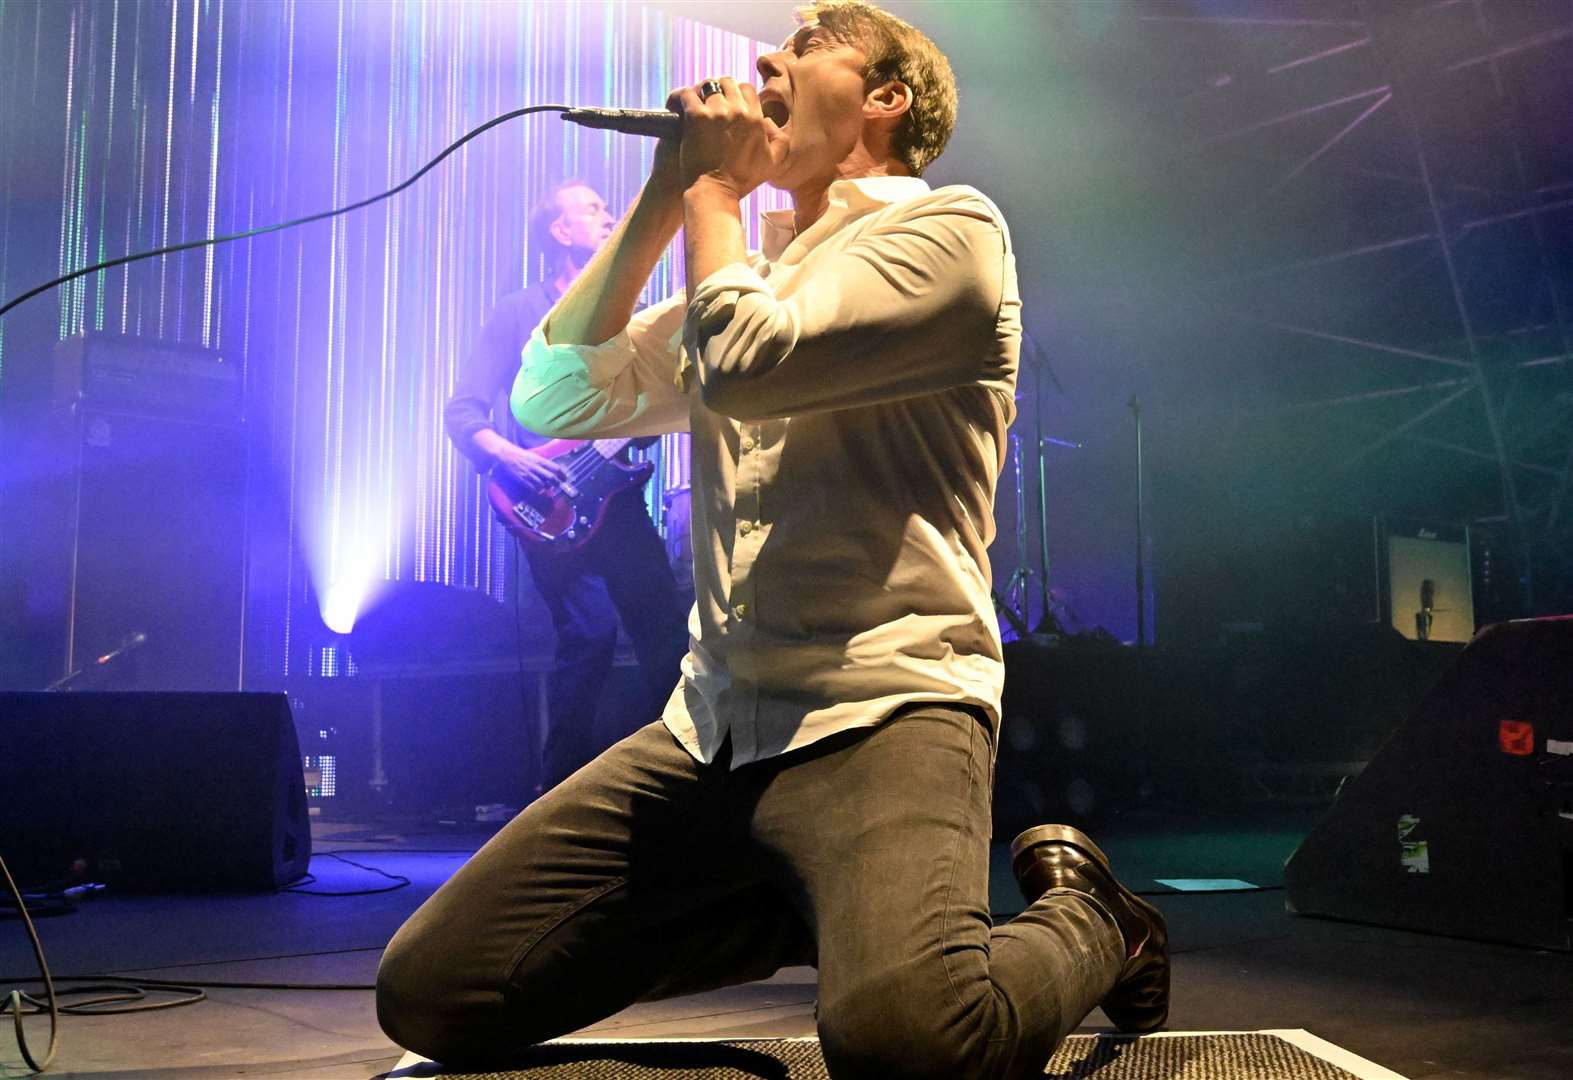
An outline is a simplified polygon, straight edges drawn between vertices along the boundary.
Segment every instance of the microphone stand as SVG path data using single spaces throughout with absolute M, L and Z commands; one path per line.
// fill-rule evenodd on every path
M 73 671 L 45 687 L 46 692 L 66 691 L 72 689 L 72 684 L 87 675 L 101 673 L 125 655 L 138 648 L 146 642 L 148 636 L 142 632 L 136 632 L 126 637 L 119 646 L 110 652 L 96 658 L 84 666 Z
M 1041 632 L 1064 633 L 1053 613 L 1050 579 L 1049 532 L 1045 446 L 1049 444 L 1079 449 L 1082 444 L 1043 435 L 1043 385 L 1045 374 L 1061 396 L 1066 393 L 1053 367 L 1034 336 L 1023 328 L 1023 340 L 1030 351 L 1034 373 L 1034 448 L 1037 484 L 1036 508 L 1039 532 L 1038 568 L 1041 608 L 1040 619 L 1034 629 Z M 1027 615 L 1024 604 L 1023 619 Z
M 1126 404 L 1133 414 L 1135 439 L 1136 498 L 1135 531 L 1135 578 L 1137 627 L 1136 648 L 1143 648 L 1147 645 L 1144 557 L 1143 486 L 1143 436 L 1140 400 L 1133 393 Z
M 1137 630 L 1133 660 L 1136 666 L 1134 683 L 1137 706 L 1134 739 L 1136 748 L 1135 793 L 1134 805 L 1137 809 L 1147 806 L 1155 793 L 1155 784 L 1149 767 L 1152 745 L 1150 722 L 1152 681 L 1157 678 L 1155 658 L 1146 656 L 1147 637 L 1145 584 L 1144 533 L 1144 489 L 1143 432 L 1140 398 L 1132 392 L 1127 403 L 1134 421 L 1136 483 L 1135 488 L 1135 541 L 1136 545 L 1135 578 Z
M 1028 338 L 1038 365 L 1034 380 L 1035 426 L 1034 445 L 1037 469 L 1037 508 L 1038 512 L 1041 613 L 1038 630 L 1050 629 L 1057 625 L 1053 615 L 1049 577 L 1050 567 L 1046 481 L 1046 456 L 1044 451 L 1042 375 L 1047 365 L 1035 340 Z

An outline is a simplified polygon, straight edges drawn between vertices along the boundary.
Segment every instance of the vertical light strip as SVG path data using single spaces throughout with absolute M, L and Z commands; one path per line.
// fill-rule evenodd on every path
M 175 90 L 177 70 L 179 8 L 180 0 L 172 0 L 170 15 L 170 43 L 168 85 L 168 104 L 165 130 L 162 221 L 159 246 L 168 246 L 173 193 L 171 184 L 174 137 Z M 159 257 L 159 277 L 157 334 L 161 339 L 165 336 L 168 255 Z
M 108 201 L 110 191 L 109 172 L 115 149 L 114 133 L 118 61 L 120 0 L 112 0 L 110 11 L 109 64 L 107 87 L 106 129 L 103 144 L 102 165 L 99 178 L 98 239 L 93 261 L 101 262 L 108 258 L 108 238 L 109 234 Z M 95 295 L 93 329 L 100 332 L 104 329 L 106 309 L 106 293 L 109 286 L 109 273 L 94 274 L 93 287 Z
M 199 48 L 199 35 L 201 19 L 201 8 L 205 0 L 192 0 L 192 11 L 191 62 L 188 96 L 188 104 L 194 106 L 196 101 L 197 79 L 200 53 Z
M 221 95 L 223 75 L 223 51 L 224 5 L 219 0 L 214 49 L 214 70 L 210 109 L 210 147 L 208 185 L 208 203 L 204 236 L 216 235 L 220 146 Z M 216 249 L 211 245 L 204 249 L 204 277 L 202 307 L 202 343 L 204 347 L 214 347 L 213 319 L 217 313 L 214 298 L 213 272 Z M 193 61 L 193 88 L 196 67 Z
M 290 553 L 297 550 L 301 540 L 300 505 L 300 425 L 299 390 L 301 379 L 301 268 L 303 249 L 297 245 L 294 255 L 295 286 L 292 306 L 294 332 L 285 337 L 275 355 L 289 351 L 287 388 L 283 417 L 274 420 L 283 433 L 287 474 L 284 481 L 286 501 L 286 536 Z M 282 130 L 275 147 L 275 160 L 285 162 L 291 159 L 296 27 L 296 0 L 284 0 Z M 291 659 L 295 654 L 292 631 L 296 612 L 295 602 L 299 587 L 298 561 L 293 555 L 286 559 L 283 651 L 285 676 L 289 675 Z M 284 275 L 289 259 L 280 240 L 278 247 L 273 296 L 283 295 Z M 270 205 L 281 211 L 288 208 L 289 178 L 293 171 L 286 169 L 279 179 L 277 198 Z M 276 311 L 271 321 L 276 331 L 284 325 L 285 311 Z M 275 81 L 274 103 L 276 115 L 280 101 Z
M 136 128 L 133 153 L 133 172 L 136 178 L 136 196 L 128 204 L 126 212 L 126 233 L 123 254 L 130 254 L 134 246 L 139 246 L 143 233 L 143 209 L 145 204 L 146 134 L 146 106 L 142 99 L 141 57 L 142 49 L 143 19 L 133 18 L 129 96 L 131 116 Z M 122 269 L 122 289 L 120 331 L 123 335 L 130 331 L 131 291 L 131 264 L 126 264 Z
M 88 127 L 90 111 L 85 100 L 81 106 L 77 135 L 77 158 L 75 170 L 74 217 L 75 225 L 73 266 L 87 266 L 89 245 L 88 236 L 87 200 L 89 133 Z M 73 282 L 70 290 L 71 314 L 69 330 L 73 334 L 82 330 L 85 319 L 85 306 L 88 284 L 87 279 L 80 278 Z
M 74 128 L 73 206 L 71 212 L 73 224 L 70 239 L 70 265 L 74 268 L 87 264 L 91 226 L 86 210 L 87 196 L 88 123 L 97 86 L 97 66 L 94 62 L 97 35 L 98 15 L 96 9 L 89 14 L 85 33 L 77 34 L 76 49 L 81 55 L 76 69 L 82 72 L 84 84 L 75 96 L 77 117 L 72 123 Z M 69 299 L 68 333 L 77 333 L 83 326 L 87 282 L 84 278 L 71 283 L 65 290 Z
M 0 162 L 0 296 L 11 296 L 8 269 L 9 265 L 13 168 L 13 155 L 6 155 Z M 13 34 L 7 6 L 0 0 L 0 96 L 7 100 L 15 100 L 12 96 L 22 66 L 19 61 L 9 63 L 5 44 L 10 41 L 16 49 L 20 48 L 19 35 Z M 0 380 L 4 380 L 5 354 L 5 321 L 0 318 Z
M 379 337 L 376 459 L 391 462 L 395 446 L 392 408 L 394 397 L 390 390 L 394 367 L 398 282 L 398 239 L 401 205 L 396 201 L 385 210 L 382 251 L 381 327 Z M 388 187 L 394 186 L 399 162 L 395 152 L 402 93 L 399 34 L 390 32 L 387 58 L 388 80 L 382 183 Z M 383 467 L 375 489 L 380 505 L 380 528 L 377 535 L 382 552 L 381 574 L 385 580 L 395 577 L 393 523 L 395 519 L 392 509 L 395 493 L 392 484 L 394 469 Z
M 67 49 L 67 71 L 64 125 L 65 137 L 63 141 L 65 147 L 62 184 L 62 211 L 59 235 L 59 252 L 58 269 L 60 273 L 66 273 L 75 268 L 71 263 L 73 229 L 72 208 L 73 131 L 73 109 L 76 81 L 76 65 L 77 13 L 74 8 L 71 13 Z M 59 333 L 61 338 L 68 336 L 71 310 L 70 290 L 62 289 L 59 295 L 60 316 Z
M 328 523 L 327 560 L 329 582 L 338 578 L 343 552 L 343 469 L 345 364 L 344 345 L 340 331 L 343 325 L 344 293 L 348 276 L 343 273 L 341 249 L 345 226 L 343 217 L 329 220 L 329 248 L 327 266 L 326 340 L 324 354 L 326 408 L 324 418 L 324 509 Z M 348 55 L 345 48 L 344 24 L 347 0 L 337 0 L 336 73 L 334 89 L 331 198 L 333 206 L 344 202 L 344 145 L 347 111 Z

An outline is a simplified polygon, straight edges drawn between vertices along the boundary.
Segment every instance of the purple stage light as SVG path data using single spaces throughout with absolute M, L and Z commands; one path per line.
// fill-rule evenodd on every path
M 220 348 L 242 366 L 250 462 L 247 518 L 249 677 L 262 679 L 314 670 L 324 628 L 346 634 L 387 582 L 436 582 L 505 597 L 510 554 L 473 472 L 448 443 L 440 419 L 457 367 L 496 298 L 526 283 L 535 254 L 527 248 L 529 206 L 562 177 L 584 176 L 620 211 L 631 201 L 651 163 L 651 141 L 580 128 L 543 115 L 505 126 L 475 142 L 398 198 L 364 211 L 268 237 L 127 266 L 76 281 L 58 291 L 58 337 L 109 328 L 134 337 Z M 64 115 L 50 125 L 0 122 L 15 165 L 0 172 L 0 198 L 20 221 L 45 195 L 58 220 L 58 256 L 43 243 L 31 265 L 17 242 L 0 280 L 44 279 L 120 253 L 263 225 L 357 200 L 396 185 L 463 132 L 525 103 L 660 107 L 671 88 L 722 73 L 750 79 L 756 57 L 775 47 L 637 4 L 199 3 L 181 0 L 130 7 L 72 0 L 26 15 L 0 10 L 7 63 L 0 84 L 22 95 L 19 71 L 59 73 L 27 93 L 61 101 Z M 650 505 L 686 483 L 686 445 L 670 436 L 652 450 L 662 482 Z M 679 250 L 656 269 L 645 300 L 663 300 L 684 281 Z M 746 213 L 757 246 L 756 210 L 786 205 L 785 195 L 765 189 Z
M 304 553 L 312 570 L 319 611 L 323 624 L 334 634 L 346 636 L 352 632 L 359 617 L 373 606 L 387 584 L 379 542 L 371 536 L 364 536 L 334 552 L 331 542 L 322 542 Z

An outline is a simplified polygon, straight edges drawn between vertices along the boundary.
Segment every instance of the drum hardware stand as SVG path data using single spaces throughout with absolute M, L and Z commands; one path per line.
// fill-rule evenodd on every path
M 1016 518 L 1015 525 L 1017 562 L 1001 589 L 994 593 L 995 606 L 1006 619 L 1019 640 L 1030 636 L 1030 603 L 1033 578 L 1039 579 L 1046 599 L 1047 594 L 1046 573 L 1040 573 L 1028 564 L 1028 532 L 1025 481 L 1021 440 L 1018 434 L 1012 433 L 1008 436 L 1013 469 Z M 1038 452 L 1041 502 L 1042 453 L 1040 444 Z
M 1144 485 L 1143 430 L 1139 397 L 1133 392 L 1126 403 L 1133 416 L 1135 447 L 1135 579 L 1137 630 L 1135 645 L 1138 657 L 1145 653 L 1147 647 L 1144 545 Z M 1134 733 L 1137 789 L 1136 802 L 1138 806 L 1148 806 L 1154 800 L 1155 786 L 1149 767 L 1152 744 L 1150 717 L 1153 705 L 1149 692 L 1152 664 L 1148 663 L 1143 666 L 1148 674 L 1136 680 L 1137 716 Z
M 1062 397 L 1066 392 L 1033 335 L 1024 331 L 1023 340 L 1028 347 L 1034 370 L 1034 445 L 1036 481 L 1036 512 L 1039 534 L 1038 567 L 1029 566 L 1026 489 L 1021 437 L 1014 433 L 1009 436 L 1015 479 L 1017 562 L 1002 589 L 994 593 L 995 605 L 1020 640 L 1034 633 L 1064 634 L 1053 612 L 1053 600 L 1049 582 L 1050 566 L 1045 447 L 1049 445 L 1075 449 L 1083 448 L 1081 443 L 1043 434 L 1043 384 L 1045 375 Z M 1038 585 L 1041 615 L 1035 626 L 1030 619 L 1030 602 L 1034 578 Z
M 1133 414 L 1135 443 L 1135 498 L 1135 579 L 1137 627 L 1136 648 L 1143 648 L 1147 645 L 1144 548 L 1143 433 L 1140 401 L 1136 394 L 1132 394 L 1126 404 Z

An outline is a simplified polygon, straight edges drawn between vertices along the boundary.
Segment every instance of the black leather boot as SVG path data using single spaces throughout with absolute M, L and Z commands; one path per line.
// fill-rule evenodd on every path
M 1084 833 L 1067 825 L 1043 825 L 1026 830 L 1011 843 L 1012 869 L 1028 905 L 1052 888 L 1067 888 L 1090 896 L 1113 916 L 1123 936 L 1127 959 L 1115 986 L 1099 1006 L 1121 1031 L 1140 1033 L 1159 1029 L 1168 1017 L 1170 971 L 1166 925 L 1160 912 L 1115 880 L 1108 858 Z

